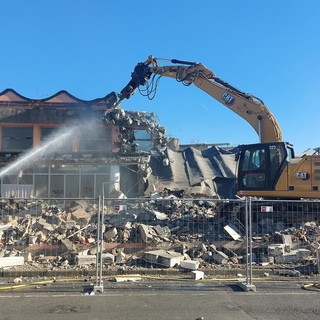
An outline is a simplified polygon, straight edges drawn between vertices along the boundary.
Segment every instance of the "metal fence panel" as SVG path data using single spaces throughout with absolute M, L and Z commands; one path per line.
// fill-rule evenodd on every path
M 319 224 L 320 212 L 320 202 L 315 200 L 307 201 L 271 201 L 253 200 L 252 205 L 253 260 L 253 263 L 257 266 L 263 266 L 269 268 L 273 274 L 288 276 L 297 276 L 303 274 L 311 275 L 318 274 L 318 249 L 320 237 L 320 228 Z
M 200 268 L 217 275 L 230 275 L 235 276 L 239 273 L 237 269 L 243 269 L 242 261 L 244 260 L 245 246 L 243 239 L 244 225 L 238 215 L 244 207 L 243 201 L 232 200 L 220 201 L 210 199 L 166 198 L 140 199 L 105 199 L 104 204 L 106 230 L 104 234 L 105 246 L 112 250 L 116 253 L 115 262 L 120 263 L 125 260 L 125 264 L 148 268 L 170 268 L 175 267 L 181 270 L 195 270 Z M 236 255 L 234 248 L 240 253 Z
M 192 271 L 203 271 L 207 277 L 236 278 L 248 276 L 264 276 L 313 275 L 318 273 L 318 249 L 320 233 L 319 221 L 320 201 L 274 201 L 250 200 L 251 221 L 247 221 L 248 208 L 246 200 L 222 200 L 198 198 L 182 198 L 174 195 L 166 197 L 123 199 L 102 199 L 101 204 L 98 199 L 1 199 L 0 216 L 0 270 L 3 276 L 10 274 L 55 275 L 71 274 L 78 275 L 97 275 L 97 263 L 104 273 L 117 272 L 173 272 L 181 274 Z M 98 256 L 99 248 L 97 241 L 100 232 L 103 255 Z M 251 234 L 253 242 L 246 241 Z M 99 218 L 103 224 L 99 230 Z

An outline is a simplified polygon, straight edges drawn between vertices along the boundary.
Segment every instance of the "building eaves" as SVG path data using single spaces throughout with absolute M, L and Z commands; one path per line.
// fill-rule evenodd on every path
M 40 99 L 28 98 L 18 93 L 10 88 L 6 89 L 0 93 L 0 106 L 11 106 L 9 107 L 20 106 L 25 108 L 29 108 L 52 107 L 59 107 L 63 106 L 74 107 L 82 107 L 98 109 L 106 109 L 106 104 L 104 98 L 98 98 L 91 100 L 83 100 L 76 97 L 71 94 L 66 90 L 62 90 L 49 97 Z

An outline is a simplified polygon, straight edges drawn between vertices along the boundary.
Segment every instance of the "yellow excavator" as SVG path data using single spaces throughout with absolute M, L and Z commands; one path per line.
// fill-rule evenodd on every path
M 107 107 L 119 106 L 124 99 L 128 99 L 138 90 L 149 95 L 154 94 L 159 79 L 163 76 L 173 78 L 185 85 L 193 84 L 208 94 L 248 122 L 258 134 L 260 139 L 259 143 L 239 146 L 237 173 L 237 195 L 259 197 L 267 199 L 287 199 L 320 198 L 320 152 L 296 158 L 292 145 L 282 141 L 282 134 L 276 119 L 261 99 L 237 89 L 233 86 L 219 78 L 214 73 L 201 63 L 191 62 L 172 59 L 159 59 L 149 55 L 147 60 L 136 65 L 131 75 L 131 79 L 120 93 L 111 92 L 106 98 Z M 160 60 L 169 64 L 161 67 Z

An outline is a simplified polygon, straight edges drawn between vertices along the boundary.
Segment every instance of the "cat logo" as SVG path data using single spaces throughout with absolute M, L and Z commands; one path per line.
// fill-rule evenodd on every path
M 304 180 L 308 180 L 310 177 L 309 173 L 305 172 L 299 172 L 297 173 L 296 174 L 296 178 L 299 179 Z
M 234 97 L 227 92 L 224 92 L 221 97 L 222 99 L 223 100 L 224 100 L 226 104 L 230 106 L 233 105 L 235 99 L 234 98 Z

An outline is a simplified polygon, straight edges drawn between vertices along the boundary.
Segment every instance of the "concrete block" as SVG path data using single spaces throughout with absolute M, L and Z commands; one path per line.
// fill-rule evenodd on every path
M 103 285 L 96 285 L 94 286 L 93 287 L 93 291 L 92 291 L 94 294 L 98 292 L 103 293 L 104 288 Z M 92 293 L 89 294 L 92 295 Z
M 77 255 L 75 258 L 75 263 L 78 265 L 87 265 L 96 264 L 96 255 Z M 113 254 L 109 253 L 105 253 L 103 254 L 102 255 L 102 263 L 105 264 L 113 264 L 115 260 L 115 258 Z
M 200 271 L 192 271 L 191 274 L 191 278 L 195 280 L 203 280 L 204 278 L 204 272 Z
M 105 216 L 105 223 L 108 223 L 115 226 L 119 226 L 125 222 L 135 222 L 137 218 L 137 215 L 125 212 L 121 212 L 123 213 L 115 214 L 109 214 Z
M 116 282 L 130 282 L 141 281 L 142 279 L 143 278 L 139 275 L 134 275 L 134 274 L 132 275 L 122 275 L 116 276 L 112 279 Z
M 115 256 L 111 253 L 103 253 L 102 256 L 102 262 L 105 264 L 113 264 L 115 261 Z
M 291 246 L 292 244 L 292 236 L 290 235 L 286 235 L 282 234 L 282 240 L 283 244 L 286 244 Z
M 215 262 L 219 264 L 224 264 L 228 262 L 229 258 L 226 254 L 221 251 L 215 251 L 214 253 L 213 251 L 212 258 L 214 261 Z
M 61 239 L 61 241 L 68 251 L 73 252 L 77 251 L 76 250 L 76 246 L 68 239 Z
M 95 243 L 96 241 L 96 239 L 92 237 L 88 237 L 90 238 L 87 238 L 88 243 L 91 244 Z
M 143 241 L 143 242 L 147 243 L 153 240 L 154 236 L 156 236 L 157 235 L 153 228 L 149 226 L 144 224 L 140 224 L 139 226 L 139 230 L 141 237 Z
M 241 281 L 238 285 L 240 288 L 246 292 L 247 292 L 251 291 L 256 292 L 256 288 L 255 285 L 247 283 L 243 283 Z
M 289 253 L 286 253 L 281 256 L 275 256 L 275 263 L 281 264 L 294 263 L 299 262 L 298 251 L 296 250 Z
M 311 255 L 311 251 L 307 249 L 298 249 L 298 255 L 297 253 L 299 260 L 303 260 L 307 258 Z
M 197 270 L 199 267 L 200 263 L 199 261 L 189 260 L 184 260 L 180 262 L 180 267 L 185 268 L 183 269 L 193 270 Z
M 87 223 L 91 218 L 91 215 L 82 208 L 78 208 L 80 209 L 75 210 L 71 215 L 74 220 L 82 225 Z
M 170 236 L 171 235 L 171 231 L 170 230 L 167 226 L 162 227 L 159 225 L 157 225 L 153 227 L 153 229 L 160 238 L 165 238 Z
M 179 266 L 181 262 L 184 258 L 184 256 L 176 252 L 172 251 L 158 250 L 153 251 L 145 252 L 143 256 L 143 260 L 147 262 L 160 265 L 166 267 L 171 268 L 177 266 Z
M 21 254 L 23 255 L 21 256 L 23 256 L 25 261 L 30 262 L 32 261 L 32 256 L 31 252 L 25 252 Z
M 96 264 L 96 255 L 79 255 L 75 257 L 75 263 L 80 266 L 85 265 Z
M 13 257 L 1 257 L 0 260 L 0 268 L 4 267 L 19 266 L 24 265 L 24 257 L 22 256 L 15 256 Z
M 284 255 L 286 250 L 285 249 L 286 244 L 275 244 L 268 246 L 268 255 L 276 257 L 276 256 L 280 256 Z

